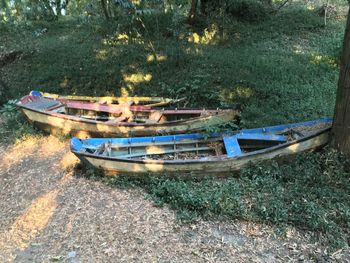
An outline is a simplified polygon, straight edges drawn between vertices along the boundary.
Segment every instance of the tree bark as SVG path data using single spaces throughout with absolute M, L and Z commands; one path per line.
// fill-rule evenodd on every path
M 110 16 L 108 10 L 108 5 L 107 0 L 101 0 L 101 3 L 104 14 L 106 19 L 109 20 L 110 18 Z
M 197 10 L 198 0 L 192 0 L 191 4 L 191 8 L 189 12 L 188 18 L 188 22 L 191 26 L 192 25 L 195 23 L 196 14 Z
M 350 9 L 349 9 L 343 43 L 343 47 L 338 84 L 335 111 L 332 130 L 332 140 L 331 142 L 333 146 L 342 152 L 346 154 L 350 154 Z
M 201 12 L 202 14 L 206 14 L 208 13 L 209 3 L 211 1 L 207 0 L 201 0 L 200 5 Z

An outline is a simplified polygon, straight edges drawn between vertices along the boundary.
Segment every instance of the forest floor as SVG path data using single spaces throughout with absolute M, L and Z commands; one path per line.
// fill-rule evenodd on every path
M 311 242 L 307 233 L 290 227 L 285 238 L 277 237 L 272 226 L 242 221 L 230 221 L 200 220 L 187 224 L 182 224 L 177 220 L 174 212 L 166 207 L 161 208 L 155 207 L 151 201 L 145 200 L 143 193 L 140 189 L 122 189 L 108 186 L 99 181 L 92 180 L 80 175 L 78 170 L 74 169 L 77 159 L 70 153 L 66 143 L 50 136 L 32 138 L 11 146 L 0 144 L 0 153 L 3 157 L 0 161 L 0 262 L 110 262 L 114 260 L 120 262 L 305 262 L 350 262 L 350 249 L 341 249 L 331 253 L 325 248 Z

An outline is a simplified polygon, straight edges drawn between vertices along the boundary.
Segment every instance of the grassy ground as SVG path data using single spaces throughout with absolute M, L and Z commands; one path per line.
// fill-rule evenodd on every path
M 1 87 L 0 103 L 5 103 L 8 99 L 17 98 L 33 89 L 37 89 L 65 94 L 106 95 L 110 94 L 149 95 L 172 97 L 189 97 L 189 106 L 213 106 L 228 105 L 233 102 L 243 102 L 242 127 L 253 127 L 313 119 L 333 115 L 340 52 L 344 27 L 344 17 L 340 16 L 329 20 L 327 26 L 323 27 L 323 18 L 308 9 L 296 6 L 284 10 L 278 15 L 257 24 L 227 20 L 222 28 L 212 19 L 208 21 L 203 19 L 196 28 L 190 28 L 169 15 L 165 15 L 155 20 L 131 21 L 125 18 L 119 22 L 83 21 L 71 19 L 47 23 L 33 23 L 14 28 L 1 24 L 0 53 L 15 49 L 24 53 L 21 58 L 0 68 L 1 78 L 8 88 Z M 146 195 L 160 205 L 166 203 L 178 211 L 181 218 L 193 220 L 199 216 L 260 221 L 283 227 L 289 224 L 312 232 L 316 239 L 335 248 L 348 246 L 350 219 L 349 174 L 343 157 L 329 150 L 320 153 L 301 155 L 296 161 L 283 165 L 273 164 L 250 168 L 242 172 L 241 176 L 225 180 L 212 179 L 184 181 L 180 179 L 161 177 L 148 177 L 141 179 L 116 178 L 107 183 L 119 186 L 139 186 L 145 189 Z M 22 125 L 17 115 L 15 122 L 5 125 L 7 130 L 18 130 Z M 33 31 L 47 27 L 47 33 L 35 37 Z
M 99 21 L 87 23 L 69 19 L 55 23 L 33 23 L 17 30 L 2 28 L 1 50 L 21 50 L 24 54 L 23 58 L 2 68 L 1 75 L 8 88 L 0 99 L 2 104 L 11 98 L 17 98 L 33 89 L 45 90 L 50 92 L 100 95 L 118 94 L 158 95 L 172 97 L 187 95 L 192 106 L 216 106 L 239 101 L 244 103 L 243 119 L 247 127 L 310 119 L 322 116 L 331 116 L 333 111 L 336 85 L 338 72 L 337 65 L 339 57 L 344 25 L 344 21 L 333 20 L 324 28 L 322 18 L 310 11 L 298 8 L 290 8 L 286 12 L 258 24 L 250 24 L 233 21 L 226 24 L 222 34 L 214 21 L 203 21 L 198 28 L 188 28 L 181 22 L 175 24 L 169 14 L 159 18 L 159 28 L 151 21 L 143 21 L 148 31 L 144 30 L 139 21 L 130 21 L 140 29 L 130 31 L 128 27 L 112 23 L 107 24 Z M 33 34 L 36 29 L 48 28 L 48 32 L 38 37 Z M 158 62 L 154 61 L 155 52 L 158 56 Z M 224 39 L 218 37 L 224 34 Z

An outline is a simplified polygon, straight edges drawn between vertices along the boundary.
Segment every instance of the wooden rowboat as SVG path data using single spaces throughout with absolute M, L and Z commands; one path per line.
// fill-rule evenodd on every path
M 54 134 L 73 135 L 80 138 L 94 137 L 113 137 L 146 136 L 165 134 L 172 134 L 199 131 L 209 127 L 223 123 L 227 123 L 236 120 L 239 114 L 239 109 L 156 109 L 149 106 L 135 106 L 126 104 L 120 105 L 75 101 L 71 101 L 67 99 L 56 99 L 40 96 L 27 95 L 20 100 L 17 104 L 21 109 L 25 116 L 38 128 L 46 132 Z
M 66 95 L 62 95 L 56 94 L 37 91 L 31 91 L 29 95 L 36 96 L 40 96 L 52 99 L 63 101 L 77 101 L 94 102 L 104 104 L 127 104 L 153 106 L 151 107 L 160 106 L 175 104 L 181 102 L 185 100 L 185 98 L 176 99 L 172 99 L 159 97 L 114 97 L 110 96 L 98 97 L 88 96 Z
M 229 134 L 213 134 L 209 136 L 202 134 L 191 134 L 137 138 L 91 139 L 81 140 L 74 137 L 71 141 L 71 151 L 85 164 L 102 169 L 109 173 L 146 173 L 153 172 L 174 173 L 179 175 L 188 173 L 211 174 L 230 172 L 238 170 L 246 166 L 250 163 L 257 163 L 277 157 L 289 156 L 303 151 L 312 150 L 323 146 L 328 142 L 330 129 L 332 123 L 332 119 L 319 119 L 321 120 L 261 128 L 244 130 Z

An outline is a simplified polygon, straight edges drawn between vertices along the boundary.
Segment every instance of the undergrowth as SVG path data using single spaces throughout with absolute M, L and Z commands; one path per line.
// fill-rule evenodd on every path
M 28 123 L 23 115 L 17 108 L 14 100 L 10 100 L 0 108 L 0 142 L 9 144 L 18 142 L 24 140 L 29 137 L 38 135 L 40 133 L 35 129 L 34 129 L 32 125 Z
M 6 29 L 0 51 L 19 50 L 24 53 L 21 59 L 6 65 L 0 69 L 0 79 L 7 85 L 6 89 L 0 85 L 0 104 L 26 94 L 32 89 L 64 94 L 77 94 L 98 96 L 109 95 L 128 95 L 178 97 L 188 97 L 188 106 L 201 107 L 211 107 L 226 106 L 239 101 L 243 104 L 242 122 L 244 127 L 256 127 L 296 121 L 302 121 L 320 117 L 331 116 L 334 108 L 335 94 L 338 72 L 338 66 L 344 27 L 344 17 L 329 20 L 327 26 L 323 27 L 323 18 L 302 6 L 295 5 L 285 9 L 276 15 L 271 16 L 259 23 L 244 23 L 228 17 L 222 26 L 222 19 L 216 17 L 204 19 L 194 27 L 185 26 L 186 17 L 173 13 L 152 17 L 146 15 L 134 18 L 122 15 L 115 21 L 93 20 L 89 22 L 71 18 L 62 19 L 55 22 L 33 22 L 22 28 Z M 48 29 L 41 35 L 33 34 L 43 28 Z

